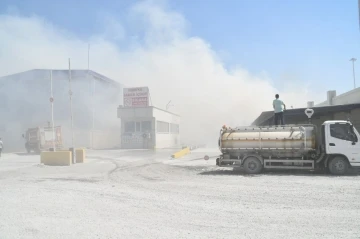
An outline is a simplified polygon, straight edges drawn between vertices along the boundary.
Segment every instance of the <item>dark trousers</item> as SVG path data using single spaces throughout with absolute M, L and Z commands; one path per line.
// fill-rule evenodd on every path
M 281 125 L 284 125 L 284 119 L 283 112 L 278 112 L 280 113 L 275 113 L 274 117 L 275 125 L 279 125 L 279 124 L 278 124 L 280 120 L 280 126 Z

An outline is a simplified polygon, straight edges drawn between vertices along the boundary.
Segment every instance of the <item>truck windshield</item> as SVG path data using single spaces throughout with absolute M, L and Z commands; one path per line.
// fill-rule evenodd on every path
M 332 137 L 344 140 L 351 141 L 357 141 L 357 137 L 355 133 L 354 132 L 354 128 L 349 124 L 334 124 L 330 125 L 330 134 Z

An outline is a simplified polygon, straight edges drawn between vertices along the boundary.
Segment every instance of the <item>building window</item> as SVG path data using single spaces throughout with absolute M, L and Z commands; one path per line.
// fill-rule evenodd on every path
M 157 132 L 160 133 L 169 133 L 169 123 L 161 121 L 157 121 Z
M 135 122 L 131 121 L 127 122 L 125 122 L 125 131 L 126 133 L 130 133 L 135 132 Z
M 141 123 L 139 122 L 135 122 L 135 127 L 136 125 L 135 130 L 136 132 L 140 132 L 141 130 L 140 126 L 141 128 Z
M 143 121 L 142 120 L 141 125 L 142 132 L 151 132 L 151 127 L 152 129 L 151 125 L 151 121 Z
M 178 134 L 179 132 L 179 125 L 177 124 L 170 124 L 170 132 L 174 134 Z
M 127 121 L 129 122 L 125 122 L 125 131 L 126 133 L 143 132 L 151 132 L 151 121 Z

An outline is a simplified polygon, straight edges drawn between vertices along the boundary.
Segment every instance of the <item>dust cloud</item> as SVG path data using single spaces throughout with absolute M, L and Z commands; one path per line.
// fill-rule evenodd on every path
M 20 151 L 24 150 L 25 141 L 21 136 L 28 128 L 32 128 L 40 126 L 47 126 L 51 121 L 51 106 L 49 100 L 51 92 L 50 70 L 31 70 L 21 74 L 11 75 L 0 79 L 0 100 L 3 113 L 0 118 L 0 136 L 5 140 L 5 148 L 6 152 Z M 72 99 L 72 104 L 74 119 L 74 146 L 88 147 L 92 144 L 92 136 L 90 131 L 94 123 L 94 138 L 98 141 L 105 141 L 101 134 L 112 131 L 117 132 L 120 125 L 119 121 L 116 117 L 116 112 L 117 102 L 121 101 L 120 88 L 116 85 L 107 85 L 93 78 L 92 71 L 88 75 L 87 71 L 72 70 L 72 80 L 71 89 L 74 93 Z M 68 70 L 52 70 L 54 107 L 54 125 L 62 127 L 63 135 L 63 142 L 65 147 L 69 147 L 72 145 L 71 132 L 69 89 L 68 79 L 69 75 Z M 93 142 L 95 145 L 110 145 L 117 146 L 119 142 L 108 142 L 114 139 L 119 139 L 119 137 L 110 138 L 107 142 Z M 92 113 L 94 108 L 94 120 L 93 122 Z M 93 88 L 97 90 L 93 95 Z
M 111 78 L 128 87 L 139 86 L 149 86 L 153 105 L 164 109 L 169 100 L 173 105 L 169 110 L 182 116 L 182 121 L 180 127 L 182 143 L 197 143 L 216 144 L 219 129 L 224 124 L 236 126 L 250 124 L 263 111 L 272 109 L 272 100 L 277 92 L 289 107 L 305 107 L 308 100 L 318 100 L 315 94 L 310 92 L 308 88 L 298 85 L 285 89 L 275 89 L 270 78 L 263 74 L 253 74 L 240 67 L 226 68 L 215 50 L 211 48 L 209 43 L 197 36 L 190 36 L 186 33 L 190 25 L 182 15 L 169 9 L 166 5 L 145 1 L 136 4 L 129 8 L 126 23 L 117 21 L 111 16 L 112 21 L 107 21 L 104 34 L 95 34 L 86 38 L 78 36 L 76 32 L 71 32 L 60 28 L 40 16 L 29 17 L 7 14 L 0 15 L 0 65 L 0 76 L 11 74 L 32 69 L 67 69 L 68 58 L 71 58 L 72 68 L 79 69 L 87 69 L 87 47 L 90 42 L 90 69 Z M 116 107 L 121 101 L 115 98 L 113 102 L 97 100 L 114 108 L 112 112 L 97 112 L 99 124 L 107 125 L 107 122 L 116 120 Z M 24 85 L 16 84 L 16 90 L 9 92 L 21 98 L 26 96 L 26 100 L 35 104 L 40 101 Z M 88 103 L 88 87 L 87 89 L 74 91 L 74 97 L 84 97 L 83 101 Z M 58 110 L 55 114 L 55 120 L 68 117 L 68 112 Z M 44 106 L 39 103 L 38 111 L 42 111 Z M 19 110 L 17 114 L 20 118 L 25 116 Z M 61 97 L 68 99 L 64 92 Z M 36 117 L 37 112 L 31 114 Z

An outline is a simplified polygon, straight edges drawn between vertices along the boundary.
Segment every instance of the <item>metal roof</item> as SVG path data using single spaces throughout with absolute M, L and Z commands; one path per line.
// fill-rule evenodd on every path
M 60 75 L 64 75 L 68 76 L 69 70 L 62 70 L 42 69 L 32 69 L 34 70 L 30 70 L 14 74 L 1 77 L 0 76 L 0 81 L 3 80 L 21 80 L 28 77 L 37 78 L 42 78 L 46 79 L 49 75 L 50 74 L 50 70 L 52 70 L 53 79 L 54 79 Z M 85 78 L 88 76 L 87 74 L 93 78 L 97 79 L 99 81 L 106 82 L 106 83 L 118 86 L 122 86 L 122 84 L 103 75 L 98 73 L 91 70 L 82 70 L 74 69 L 76 70 L 71 70 L 71 74 L 73 79 L 80 78 Z
M 312 117 L 313 118 L 314 117 L 326 115 L 329 113 L 340 112 L 347 112 L 357 108 L 360 108 L 360 104 L 347 104 L 345 105 L 326 106 L 320 107 L 313 107 L 314 113 Z M 261 125 L 274 117 L 274 112 L 272 111 L 264 111 L 266 112 L 262 112 L 260 116 L 251 124 L 254 125 Z M 299 108 L 295 109 L 289 109 L 285 111 L 285 113 L 286 117 L 297 116 L 303 116 L 304 118 L 308 118 L 307 117 L 304 112 L 308 108 Z

